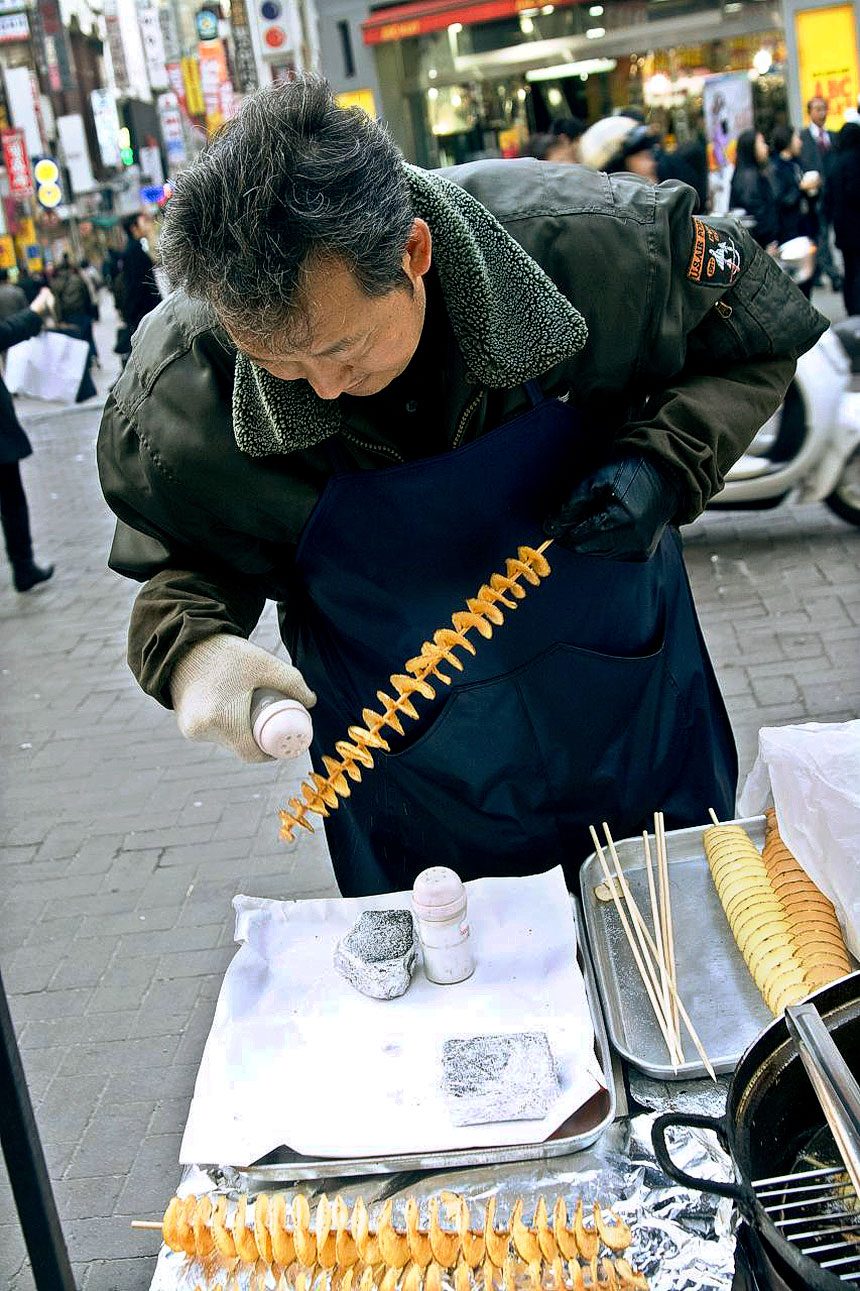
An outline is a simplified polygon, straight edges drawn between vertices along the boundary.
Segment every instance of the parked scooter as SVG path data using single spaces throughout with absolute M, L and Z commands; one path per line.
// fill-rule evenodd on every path
M 788 502 L 805 503 L 822 500 L 838 517 L 860 527 L 860 389 L 852 389 L 852 373 L 860 376 L 860 317 L 853 317 L 830 328 L 798 362 L 796 374 L 782 405 L 757 434 L 748 450 L 727 473 L 724 488 L 711 500 L 710 508 L 724 510 L 767 510 Z M 808 239 L 800 238 L 781 246 L 776 259 L 795 281 L 802 282 L 815 271 L 815 249 Z

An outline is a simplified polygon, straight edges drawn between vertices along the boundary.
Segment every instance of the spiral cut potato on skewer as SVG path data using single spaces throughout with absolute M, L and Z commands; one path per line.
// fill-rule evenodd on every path
M 383 1205 L 374 1226 L 362 1197 L 350 1209 L 341 1197 L 319 1197 L 313 1215 L 306 1196 L 259 1193 L 252 1203 L 246 1198 L 173 1197 L 161 1223 L 164 1242 L 173 1250 L 204 1261 L 216 1251 L 228 1276 L 215 1272 L 211 1284 L 228 1291 L 231 1277 L 241 1268 L 273 1271 L 279 1290 L 309 1291 L 321 1275 L 331 1275 L 320 1283 L 338 1291 L 442 1291 L 443 1278 L 457 1291 L 513 1291 L 546 1286 L 556 1291 L 583 1291 L 587 1288 L 647 1291 L 647 1281 L 622 1255 L 632 1241 L 631 1229 L 621 1218 L 594 1202 L 587 1223 L 581 1198 L 570 1215 L 563 1197 L 556 1198 L 551 1213 L 540 1197 L 530 1226 L 524 1222 L 522 1202 L 518 1200 L 505 1227 L 497 1223 L 495 1198 L 485 1205 L 482 1223 L 473 1227 L 468 1201 L 450 1193 L 429 1200 L 427 1227 L 420 1226 L 418 1202 L 410 1197 L 405 1204 L 405 1222 L 400 1228 L 394 1224 L 392 1200 Z
M 323 818 L 339 806 L 339 799 L 351 795 L 349 781 L 360 782 L 363 769 L 371 770 L 376 752 L 388 752 L 391 747 L 380 732 L 384 729 L 403 735 L 402 718 L 419 719 L 414 698 L 434 699 L 436 692 L 429 678 L 450 686 L 451 678 L 442 665 L 461 672 L 464 666 L 456 651 L 476 654 L 475 643 L 468 638 L 473 630 L 486 639 L 492 636 L 494 628 L 503 622 L 503 607 L 513 610 L 526 593 L 525 583 L 535 586 L 552 571 L 542 552 L 551 544 L 548 540 L 538 549 L 520 545 L 517 556 L 506 561 L 506 574 L 496 573 L 467 602 L 467 609 L 452 614 L 452 627 L 436 630 L 431 641 L 424 641 L 418 654 L 406 663 L 404 673 L 391 675 L 390 685 L 395 694 L 378 691 L 379 709 L 364 708 L 361 725 L 349 726 L 346 738 L 335 744 L 336 757 L 326 755 L 322 760 L 328 775 L 314 771 L 300 787 L 300 791 L 279 814 L 281 823 L 280 836 L 285 841 L 292 842 L 296 826 L 314 832 L 307 814 L 312 813 Z
M 774 811 L 767 812 L 766 838 L 762 855 L 740 825 L 720 825 L 704 830 L 704 845 L 712 875 L 735 940 L 768 1007 L 777 1017 L 790 1004 L 798 1003 L 820 987 L 853 971 L 832 905 L 809 878 L 781 840 Z

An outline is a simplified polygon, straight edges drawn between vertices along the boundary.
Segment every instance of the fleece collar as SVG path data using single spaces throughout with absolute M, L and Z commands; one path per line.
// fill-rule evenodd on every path
M 433 237 L 433 258 L 451 325 L 468 369 L 476 383 L 488 388 L 510 388 L 535 378 L 582 349 L 587 337 L 586 322 L 544 271 L 505 230 L 495 217 L 466 191 L 444 177 L 406 165 L 415 216 L 426 220 Z M 338 433 L 343 420 L 339 402 L 321 400 L 305 380 L 280 381 L 242 354 L 237 352 L 233 397 L 233 427 L 238 448 L 252 457 L 307 449 Z

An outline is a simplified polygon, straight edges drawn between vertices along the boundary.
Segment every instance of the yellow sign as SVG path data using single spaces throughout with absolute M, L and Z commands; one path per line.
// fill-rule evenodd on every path
M 12 236 L 4 235 L 0 237 L 0 268 L 6 269 L 15 268 L 17 263 L 14 244 Z
M 62 192 L 58 184 L 54 182 L 40 183 L 37 192 L 37 198 L 40 204 L 49 209 L 52 209 L 60 204 L 62 197 Z
M 828 102 L 828 128 L 837 129 L 842 125 L 846 109 L 856 109 L 860 90 L 860 76 L 858 70 L 855 7 L 850 3 L 821 8 L 797 11 L 795 18 L 801 98 L 804 105 L 813 97 L 821 97 Z
M 47 158 L 43 158 L 37 162 L 34 168 L 34 176 L 38 184 L 55 184 L 59 176 L 59 171 L 58 167 L 54 161 Z
M 373 94 L 369 87 L 357 90 L 345 91 L 335 95 L 335 100 L 338 105 L 343 108 L 359 107 L 370 117 L 375 119 L 378 115 Z
M 193 116 L 202 116 L 205 112 L 205 102 L 203 96 L 199 65 L 196 57 L 187 56 L 182 58 L 181 63 L 182 78 L 185 91 L 186 108 L 189 114 Z
M 17 222 L 17 240 L 27 245 L 37 243 L 37 238 L 35 224 L 31 217 L 20 218 Z

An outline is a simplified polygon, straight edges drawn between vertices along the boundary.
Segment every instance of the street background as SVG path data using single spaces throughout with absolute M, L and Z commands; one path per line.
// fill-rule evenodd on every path
M 146 1291 L 154 1265 L 158 1234 L 130 1230 L 132 1217 L 159 1218 L 179 1178 L 179 1144 L 194 1080 L 224 971 L 233 953 L 231 899 L 238 892 L 281 898 L 332 895 L 335 890 L 321 831 L 288 848 L 277 840 L 277 810 L 301 779 L 305 766 L 243 766 L 219 751 L 181 740 L 171 715 L 140 693 L 125 665 L 125 636 L 134 587 L 105 568 L 113 521 L 99 491 L 93 452 L 104 392 L 115 375 L 113 318 L 106 305 L 96 332 L 104 366 L 96 375 L 102 396 L 73 410 L 18 401 L 36 452 L 23 466 L 38 559 L 58 564 L 54 580 L 25 597 L 12 592 L 7 566 L 0 570 L 0 960 L 72 1259 L 81 1291 Z M 686 555 L 698 609 L 738 739 L 742 776 L 753 762 L 759 726 L 809 720 L 844 721 L 860 711 L 860 534 L 817 505 L 772 512 L 707 516 L 685 531 Z M 0 1169 L 0 1287 L 21 1291 L 33 1287 L 8 1183 Z M 256 638 L 272 649 L 278 637 L 269 612 Z M 836 299 L 823 294 L 815 301 L 839 316 Z

